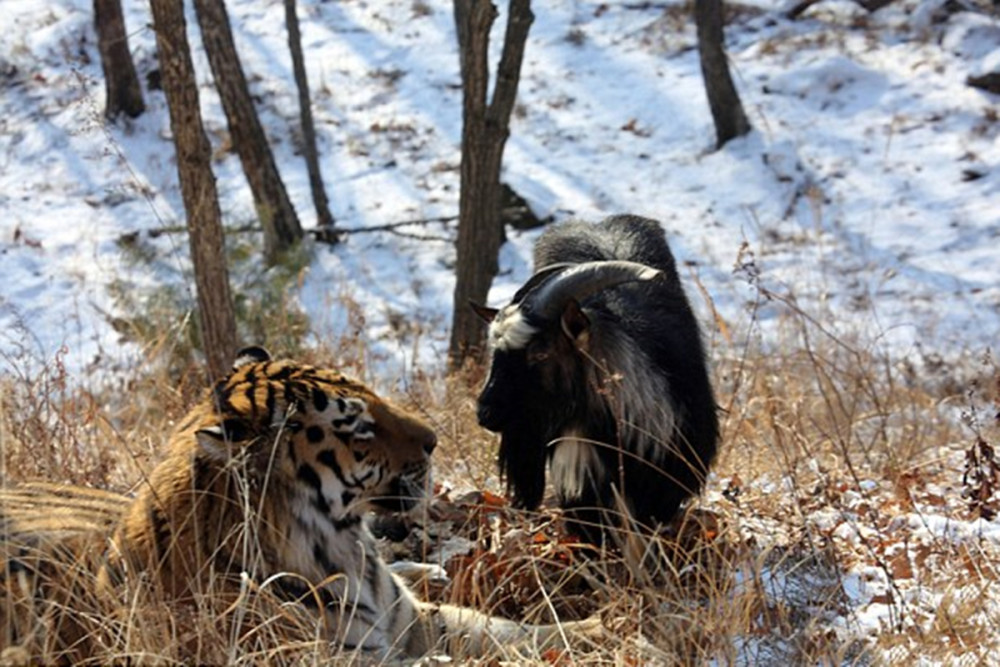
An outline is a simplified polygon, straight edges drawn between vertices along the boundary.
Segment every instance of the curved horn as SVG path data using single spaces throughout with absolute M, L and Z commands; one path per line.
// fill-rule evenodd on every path
M 514 295 L 511 301 L 513 305 L 521 302 L 540 285 L 548 280 L 555 274 L 578 265 L 573 263 L 563 262 L 548 265 L 537 270 Z
M 661 277 L 662 271 L 639 263 L 626 261 L 593 261 L 575 265 L 569 268 L 561 268 L 561 273 L 538 286 L 526 296 L 522 307 L 534 318 L 544 321 L 550 321 L 559 316 L 570 299 L 582 300 L 605 289 L 629 282 L 652 280 Z M 538 273 L 544 272 L 547 268 L 543 268 Z

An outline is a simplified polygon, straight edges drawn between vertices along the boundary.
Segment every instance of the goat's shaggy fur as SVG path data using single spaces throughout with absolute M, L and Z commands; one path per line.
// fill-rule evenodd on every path
M 619 524 L 616 496 L 624 500 L 632 519 L 649 526 L 672 519 L 683 501 L 700 490 L 717 447 L 718 423 L 699 328 L 680 283 L 673 257 L 658 222 L 633 216 L 613 216 L 596 225 L 574 221 L 550 228 L 538 239 L 534 258 L 536 273 L 505 308 L 490 312 L 491 373 L 479 398 L 478 417 L 482 426 L 502 434 L 499 462 L 516 504 L 534 509 L 543 497 L 546 461 L 550 464 L 555 494 L 580 533 L 594 542 L 602 541 L 606 526 Z M 555 282 L 572 273 L 602 272 L 606 266 L 621 274 L 566 296 L 553 297 Z

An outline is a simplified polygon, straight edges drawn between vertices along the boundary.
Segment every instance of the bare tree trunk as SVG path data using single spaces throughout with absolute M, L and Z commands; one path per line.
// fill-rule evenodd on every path
M 113 119 L 123 112 L 130 117 L 135 118 L 145 110 L 141 87 L 129 49 L 121 4 L 120 0 L 94 0 L 95 23 L 98 37 L 98 43 L 106 89 L 106 101 L 105 116 L 109 119 Z
M 715 147 L 720 148 L 732 139 L 749 133 L 751 128 L 730 74 L 727 58 L 724 49 L 723 15 L 722 0 L 694 0 L 694 12 L 697 28 L 699 55 L 708 98 L 716 130 L 717 141 Z
M 526 40 L 533 18 L 529 0 L 511 0 L 503 50 L 497 73 L 492 100 L 487 104 L 489 72 L 488 61 L 489 32 L 498 12 L 489 0 L 455 0 L 455 19 L 459 37 L 463 90 L 463 118 L 459 226 L 456 246 L 457 256 L 453 319 L 449 353 L 451 368 L 458 369 L 468 358 L 481 360 L 485 347 L 485 326 L 469 306 L 469 302 L 484 303 L 497 270 L 499 250 L 503 233 L 500 216 L 501 202 L 500 174 L 505 143 L 509 135 L 509 121 L 516 97 Z
M 222 0 L 193 0 L 208 58 L 227 119 L 230 134 L 251 188 L 258 215 L 264 229 L 265 239 L 264 247 L 265 261 L 274 265 L 281 253 L 289 249 L 302 238 L 303 232 L 279 173 L 249 92 L 248 85 L 237 54 L 228 17 Z
M 195 276 L 203 346 L 212 378 L 222 378 L 231 367 L 237 348 L 235 319 L 224 252 L 224 240 L 214 176 L 210 168 L 211 148 L 201 120 L 197 86 L 186 33 L 183 0 L 152 0 L 151 4 L 163 85 L 169 108 L 171 127 L 176 147 L 178 175 L 186 211 Z
M 307 166 L 312 197 L 317 215 L 318 239 L 332 243 L 337 241 L 334 219 L 329 209 L 328 199 L 324 188 L 318 156 L 307 75 L 304 63 L 299 25 L 296 10 L 296 0 L 284 0 L 287 29 L 295 79 L 298 91 L 303 141 L 303 151 Z

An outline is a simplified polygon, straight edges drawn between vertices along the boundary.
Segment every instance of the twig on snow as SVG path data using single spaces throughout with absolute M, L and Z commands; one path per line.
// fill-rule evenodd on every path
M 415 234 L 399 231 L 402 227 L 419 225 L 440 224 L 457 221 L 458 216 L 442 216 L 438 217 L 408 220 L 363 227 L 335 227 L 331 229 L 326 227 L 304 230 L 321 241 L 332 231 L 338 237 L 342 235 L 381 232 L 389 232 L 405 238 L 427 241 L 439 241 L 450 242 L 454 239 L 444 236 Z M 187 233 L 187 227 L 183 225 L 168 225 L 144 231 L 149 239 L 154 239 L 167 234 Z M 256 232 L 262 232 L 260 225 L 247 224 L 236 227 L 225 228 L 225 234 Z M 117 238 L 119 242 L 127 245 L 135 243 L 144 232 L 135 231 L 122 234 Z

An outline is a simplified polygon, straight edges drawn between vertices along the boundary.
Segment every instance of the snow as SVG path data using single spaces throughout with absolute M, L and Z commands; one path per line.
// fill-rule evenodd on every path
M 996 20 L 985 13 L 959 12 L 941 19 L 941 3 L 897 3 L 870 17 L 850 2 L 823 2 L 798 22 L 783 20 L 776 3 L 757 3 L 729 29 L 730 57 L 756 132 L 715 153 L 690 23 L 676 12 L 564 0 L 536 7 L 505 164 L 505 177 L 543 216 L 599 218 L 623 210 L 662 219 L 675 251 L 704 284 L 724 320 L 743 319 L 746 287 L 731 275 L 743 241 L 749 242 L 766 288 L 785 295 L 842 332 L 853 332 L 903 355 L 930 351 L 949 358 L 990 345 L 1000 320 L 1000 297 L 994 247 L 999 234 L 996 101 L 964 84 L 964 78 L 1000 60 Z M 103 87 L 87 1 L 22 1 L 3 8 L 10 29 L 0 39 L 4 80 L 0 235 L 6 284 L 0 304 L 5 353 L 23 346 L 43 361 L 63 347 L 70 369 L 135 354 L 109 323 L 121 308 L 106 290 L 117 279 L 136 293 L 170 280 L 191 292 L 184 236 L 168 235 L 154 244 L 158 262 L 152 266 L 126 261 L 115 242 L 121 234 L 177 224 L 183 220 L 162 93 L 147 94 L 148 112 L 138 120 L 102 123 Z M 334 214 L 342 226 L 352 228 L 456 214 L 461 121 L 459 81 L 450 4 L 397 2 L 301 3 L 300 10 L 324 172 Z M 454 224 L 408 227 L 409 233 L 442 240 L 420 241 L 387 233 L 353 234 L 338 248 L 317 247 L 297 300 L 311 317 L 316 340 L 330 339 L 347 326 L 342 300 L 349 297 L 363 312 L 371 357 L 393 371 L 442 364 L 451 309 Z M 307 228 L 314 220 L 302 158 L 295 154 L 296 103 L 280 3 L 230 2 L 236 39 L 287 185 Z M 215 165 L 226 222 L 235 225 L 253 220 L 252 205 L 235 156 L 221 151 Z M 501 304 L 530 272 L 530 248 L 537 232 L 513 233 L 501 256 L 501 271 L 490 300 Z M 207 128 L 217 147 L 226 133 L 193 16 L 188 17 Z M 130 45 L 143 75 L 154 67 L 155 46 L 147 7 L 128 3 Z M 422 333 L 418 342 L 396 333 L 391 322 L 400 316 L 417 320 Z M 773 320 L 784 307 L 770 303 L 760 317 Z M 492 45 L 498 50 L 502 16 Z
M 742 6 L 727 34 L 730 60 L 755 132 L 716 151 L 690 22 L 678 5 L 552 0 L 536 3 L 503 176 L 542 216 L 596 218 L 623 211 L 661 219 L 698 312 L 711 331 L 710 307 L 692 281 L 701 282 L 722 319 L 735 324 L 758 318 L 764 345 L 790 307 L 800 308 L 831 331 L 904 359 L 975 357 L 994 345 L 1000 320 L 1000 133 L 996 97 L 965 85 L 965 78 L 1000 68 L 1000 25 L 995 15 L 971 2 L 963 12 L 936 1 L 899 0 L 872 15 L 847 0 L 819 2 L 796 22 L 783 18 L 784 3 L 761 0 Z M 143 354 L 114 327 L 131 307 L 165 284 L 194 302 L 185 235 L 148 233 L 184 222 L 163 94 L 146 90 L 147 112 L 135 121 L 103 122 L 103 84 L 88 0 L 19 0 L 0 6 L 0 198 L 0 357 L 6 364 L 63 362 L 72 374 L 107 373 Z M 325 183 L 337 224 L 349 230 L 457 214 L 461 94 L 451 6 L 446 0 L 298 0 Z M 391 378 L 443 367 L 452 303 L 455 224 L 440 222 L 402 227 L 404 233 L 350 233 L 338 247 L 314 246 L 294 300 L 310 317 L 313 344 L 354 336 L 375 375 Z M 229 0 L 236 41 L 286 185 L 306 228 L 316 225 L 303 160 L 296 150 L 298 111 L 280 1 Z M 226 225 L 236 227 L 253 221 L 253 205 L 236 156 L 223 149 L 227 131 L 192 14 L 188 17 L 206 127 L 216 150 L 215 170 Z M 855 610 L 851 623 L 873 633 L 895 611 L 871 599 L 885 594 L 885 571 L 859 565 L 841 583 Z M 921 514 L 899 518 L 916 539 L 1000 542 L 1000 529 L 992 522 L 957 524 L 946 517 Z M 500 306 L 531 272 L 531 246 L 538 232 L 509 231 L 490 301 Z M 130 45 L 142 77 L 155 68 L 155 42 L 146 2 L 125 6 Z M 826 510 L 811 519 L 835 538 L 857 545 L 867 539 L 849 518 Z M 750 315 L 755 285 L 775 295 Z M 500 15 L 493 42 L 495 64 L 505 16 Z M 140 248 L 129 250 L 121 237 L 139 232 Z

